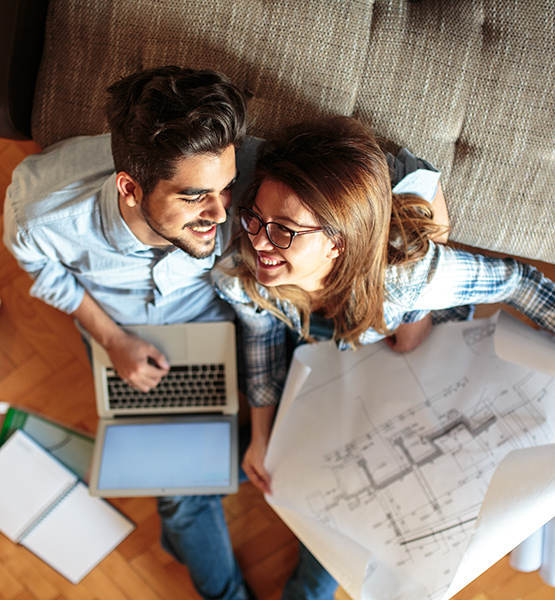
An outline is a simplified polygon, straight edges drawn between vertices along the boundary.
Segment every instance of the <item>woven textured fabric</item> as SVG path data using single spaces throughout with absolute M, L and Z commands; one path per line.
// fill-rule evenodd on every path
M 516 248 L 521 255 L 555 263 L 555 4 L 550 0 L 527 2 L 497 0 L 486 3 L 482 27 L 481 51 L 476 69 L 463 128 L 457 144 L 449 190 L 453 196 L 467 195 L 470 200 L 457 208 L 454 215 L 457 236 L 476 246 L 494 249 Z
M 104 109 L 106 87 L 117 78 L 141 69 L 166 64 L 220 70 L 249 95 L 249 108 L 256 135 L 269 136 L 286 125 L 323 114 L 354 115 L 373 127 L 381 136 L 429 160 L 440 169 L 452 226 L 452 239 L 464 244 L 555 263 L 554 191 L 555 183 L 555 114 L 554 73 L 555 6 L 551 0 L 417 0 L 309 0 L 137 0 L 131 9 L 128 0 L 50 0 L 45 48 L 34 104 L 33 136 L 42 147 L 71 136 L 106 132 Z
M 294 0 L 242 0 L 232 2 L 209 0 L 156 0 L 135 2 L 131 11 L 128 0 L 51 0 L 46 35 L 45 53 L 39 79 L 33 121 L 33 136 L 42 147 L 71 136 L 103 132 L 107 129 L 103 111 L 106 87 L 119 77 L 141 69 L 170 64 L 195 68 L 210 68 L 223 72 L 251 97 L 249 108 L 258 134 L 267 135 L 286 125 L 324 113 L 351 114 L 368 41 L 372 4 L 369 0 L 351 1 L 311 0 L 305 3 Z
M 411 3 L 394 0 L 377 0 L 375 4 L 368 58 L 360 84 L 355 115 L 373 127 L 378 134 L 428 159 L 440 169 L 452 226 L 451 239 L 473 246 L 555 263 L 555 202 L 552 197 L 555 184 L 555 109 L 554 70 L 555 8 L 551 0 L 536 0 L 524 3 L 517 0 L 421 0 Z

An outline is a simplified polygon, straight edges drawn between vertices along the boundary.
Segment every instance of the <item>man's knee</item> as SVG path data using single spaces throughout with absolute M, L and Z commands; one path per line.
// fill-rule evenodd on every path
M 183 525 L 196 519 L 198 515 L 205 511 L 214 509 L 220 503 L 220 496 L 207 496 L 199 495 L 197 496 L 175 496 L 161 497 L 157 498 L 158 510 L 160 516 L 163 522 L 169 525 Z

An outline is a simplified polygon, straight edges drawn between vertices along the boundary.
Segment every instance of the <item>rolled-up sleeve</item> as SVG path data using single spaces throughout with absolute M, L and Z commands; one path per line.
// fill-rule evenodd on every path
M 427 281 L 422 287 L 411 309 L 416 310 L 432 310 L 467 304 L 482 304 L 502 302 L 513 307 L 529 318 L 541 327 L 555 332 L 555 283 L 546 277 L 533 266 L 511 259 L 491 258 L 433 244 L 425 261 L 427 271 L 426 275 Z
M 71 314 L 78 308 L 82 301 L 85 291 L 83 287 L 61 262 L 40 248 L 40 244 L 30 235 L 26 232 L 19 230 L 11 206 L 7 205 L 4 217 L 4 244 L 13 255 L 21 268 L 27 272 L 34 280 L 30 291 L 31 295 L 66 313 Z

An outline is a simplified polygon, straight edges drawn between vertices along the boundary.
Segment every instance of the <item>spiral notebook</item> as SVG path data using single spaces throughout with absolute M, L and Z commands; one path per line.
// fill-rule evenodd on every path
M 74 584 L 78 582 L 134 530 L 134 525 L 125 517 L 104 500 L 90 496 L 87 487 L 68 469 L 22 431 L 18 429 L 0 448 L 0 531 L 11 540 L 26 547 Z

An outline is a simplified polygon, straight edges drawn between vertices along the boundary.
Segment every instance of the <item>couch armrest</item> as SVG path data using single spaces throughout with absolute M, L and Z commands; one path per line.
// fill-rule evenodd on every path
M 48 0 L 2 0 L 2 18 L 0 22 L 0 137 L 15 139 L 26 139 L 31 137 L 31 116 L 35 83 L 43 48 L 45 23 L 48 4 Z

